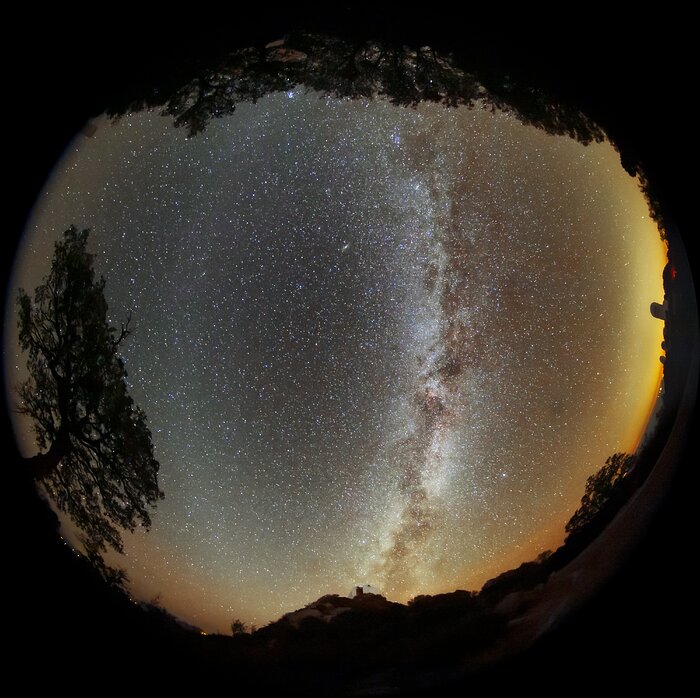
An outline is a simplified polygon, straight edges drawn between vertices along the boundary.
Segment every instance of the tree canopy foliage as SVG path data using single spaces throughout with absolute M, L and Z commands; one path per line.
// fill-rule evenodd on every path
M 35 290 L 33 302 L 22 288 L 18 294 L 20 347 L 28 353 L 27 367 L 30 377 L 19 386 L 19 412 L 31 418 L 38 446 L 43 452 L 25 461 L 60 510 L 66 513 L 84 534 L 83 542 L 89 558 L 99 564 L 108 547 L 123 553 L 121 529 L 132 530 L 139 525 L 149 528 L 151 521 L 148 509 L 164 496 L 157 483 L 159 464 L 155 458 L 146 416 L 134 403 L 128 392 L 124 362 L 117 351 L 129 332 L 127 321 L 118 332 L 107 320 L 104 278 L 95 279 L 92 256 L 86 250 L 89 231 L 71 226 L 56 244 L 50 273 Z
M 518 84 L 508 76 L 474 66 L 464 69 L 449 55 L 441 55 L 429 46 L 414 48 L 375 41 L 351 40 L 298 31 L 263 47 L 252 47 L 235 50 L 199 69 L 198 74 L 176 85 L 164 84 L 140 95 L 127 104 L 114 104 L 107 112 L 114 117 L 143 109 L 162 108 L 162 114 L 172 116 L 176 126 L 185 128 L 191 137 L 205 129 L 211 120 L 232 114 L 240 102 L 254 102 L 268 94 L 301 87 L 327 96 L 350 99 L 384 97 L 397 106 L 414 107 L 425 101 L 438 103 L 448 107 L 481 105 L 513 113 L 521 121 L 557 135 L 567 135 L 583 143 L 600 142 L 605 138 L 604 130 L 578 109 L 562 102 L 532 86 Z
M 239 635 L 244 634 L 248 632 L 248 624 L 238 618 L 234 618 L 231 623 L 231 631 L 232 635 Z
M 585 492 L 581 500 L 581 505 L 574 514 L 566 525 L 565 530 L 569 535 L 580 530 L 590 523 L 616 490 L 619 484 L 631 471 L 635 467 L 636 459 L 634 455 L 622 453 L 616 453 L 606 459 L 606 464 L 598 471 L 589 477 L 586 484 Z

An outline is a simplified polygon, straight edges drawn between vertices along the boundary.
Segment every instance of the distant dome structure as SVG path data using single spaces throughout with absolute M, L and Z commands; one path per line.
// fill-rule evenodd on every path
M 666 300 L 664 303 L 660 304 L 656 302 L 652 302 L 650 308 L 651 315 L 656 318 L 665 321 L 667 318 L 667 313 L 668 309 Z
M 349 595 L 350 598 L 353 598 L 367 594 L 373 594 L 377 595 L 382 596 L 380 590 L 373 586 L 368 584 L 363 585 L 354 586 Z

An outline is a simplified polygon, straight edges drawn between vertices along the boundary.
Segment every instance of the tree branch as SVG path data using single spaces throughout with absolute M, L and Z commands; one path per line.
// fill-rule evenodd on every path
M 126 322 L 127 323 L 121 323 L 121 330 L 119 335 L 117 339 L 112 342 L 112 346 L 113 350 L 116 350 L 123 340 L 131 334 L 129 327 L 132 317 L 130 310 Z

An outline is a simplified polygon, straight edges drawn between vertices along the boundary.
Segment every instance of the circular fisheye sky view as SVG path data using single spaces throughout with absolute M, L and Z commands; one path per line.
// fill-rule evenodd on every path
M 156 112 L 138 112 L 113 123 L 105 116 L 90 122 L 57 164 L 27 225 L 9 288 L 5 338 L 5 379 L 10 388 L 26 378 L 26 357 L 19 349 L 15 300 L 18 287 L 31 292 L 49 272 L 55 244 L 70 225 L 88 229 L 96 272 L 104 276 L 110 321 L 117 327 L 131 314 L 130 335 L 121 347 L 131 396 L 148 417 L 164 498 L 153 512 L 151 529 L 124 535 L 125 553 L 107 559 L 126 571 L 134 598 L 154 599 L 179 617 L 207 631 L 226 631 L 233 616 L 260 626 L 325 594 L 345 594 L 357 584 L 370 584 L 391 600 L 405 602 L 417 595 L 479 588 L 486 580 L 563 543 L 565 525 L 578 506 L 587 480 L 614 452 L 634 453 L 650 422 L 661 385 L 663 324 L 649 313 L 651 302 L 662 302 L 666 249 L 635 178 L 628 176 L 609 142 L 584 145 L 568 137 L 550 135 L 498 110 L 422 104 L 411 110 L 382 99 L 340 99 L 297 88 L 244 104 L 191 139 Z M 13 414 L 18 443 L 27 457 L 37 451 L 29 419 Z M 64 535 L 78 546 L 76 531 L 64 516 Z

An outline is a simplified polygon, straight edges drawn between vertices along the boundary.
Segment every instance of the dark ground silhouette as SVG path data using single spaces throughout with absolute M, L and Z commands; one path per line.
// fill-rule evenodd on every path
M 685 168 L 691 133 L 689 110 L 682 107 L 689 82 L 689 42 L 675 26 L 666 29 L 657 17 L 637 34 L 601 28 L 593 46 L 590 29 L 578 36 L 551 31 L 479 32 L 434 9 L 434 13 L 398 18 L 395 13 L 341 11 L 334 17 L 275 14 L 268 20 L 226 23 L 205 31 L 192 23 L 175 31 L 117 22 L 110 37 L 102 30 L 76 37 L 76 28 L 68 23 L 25 47 L 6 90 L 13 105 L 12 141 L 7 167 L 15 181 L 9 224 L 14 244 L 46 176 L 70 138 L 91 117 L 134 83 L 144 85 L 167 65 L 174 84 L 197 63 L 232 43 L 244 46 L 278 39 L 292 27 L 340 33 L 353 38 L 369 34 L 392 41 L 475 57 L 501 75 L 507 67 L 515 83 L 530 81 L 591 116 L 616 140 L 629 170 L 640 160 L 666 217 L 682 232 L 692 230 L 695 212 Z M 36 497 L 32 481 L 9 468 L 12 523 L 6 534 L 7 605 L 11 610 L 6 630 L 14 656 L 30 659 L 42 672 L 25 680 L 51 687 L 75 671 L 77 692 L 117 678 L 141 689 L 192 684 L 221 686 L 228 691 L 243 690 L 256 660 L 237 662 L 226 657 L 234 638 L 200 637 L 173 623 L 163 611 L 144 611 L 98 581 L 97 574 L 54 536 L 53 516 Z M 646 685 L 650 677 L 663 679 L 669 692 L 692 671 L 690 647 L 678 636 L 695 601 L 689 568 L 691 512 L 695 497 L 690 474 L 697 460 L 697 437 L 693 434 L 663 505 L 626 563 L 595 597 L 527 651 L 464 679 L 445 666 L 424 661 L 424 680 L 446 681 L 456 693 L 490 690 L 507 685 L 547 687 L 576 685 L 581 691 L 601 684 L 620 689 Z M 343 658 L 324 645 L 325 653 L 306 663 L 278 661 L 264 675 L 288 687 L 304 686 L 322 693 L 339 678 L 332 665 L 340 657 L 346 680 L 361 694 L 377 684 L 362 684 L 354 656 L 365 657 L 361 646 Z M 456 611 L 440 599 L 422 610 L 443 637 L 445 652 L 460 653 L 460 640 L 450 635 Z M 421 686 L 408 671 L 397 688 L 420 692 Z M 472 597 L 455 597 L 465 616 L 475 612 Z M 5 422 L 6 452 L 17 459 Z M 478 637 L 489 636 L 489 618 L 484 618 Z M 379 638 L 380 645 L 392 652 L 391 637 Z M 522 576 L 535 579 L 538 573 L 531 567 Z M 2 257 L 6 275 L 12 255 Z M 440 639 L 431 645 L 439 653 Z M 238 642 L 251 644 L 244 635 Z

